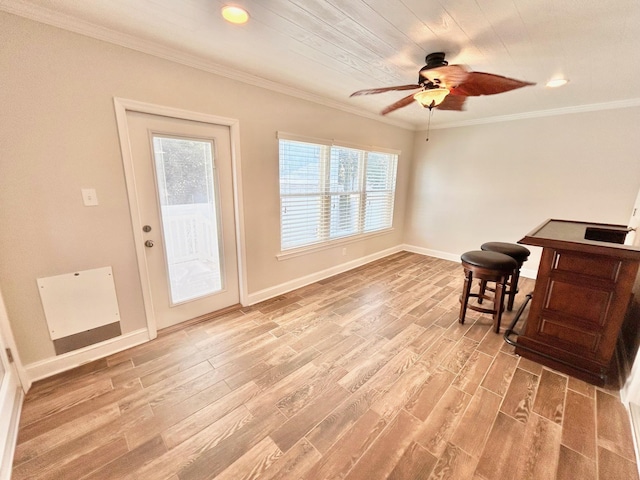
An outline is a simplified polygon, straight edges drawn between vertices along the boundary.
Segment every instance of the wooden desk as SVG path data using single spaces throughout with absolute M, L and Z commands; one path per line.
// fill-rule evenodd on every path
M 585 238 L 607 238 L 609 230 L 611 237 L 624 238 L 624 226 L 550 219 L 535 229 L 517 243 L 543 247 L 542 255 L 532 300 L 524 331 L 519 336 L 516 343 L 516 353 L 555 369 L 597 385 L 604 385 L 615 370 L 613 359 L 619 334 L 626 322 L 625 332 L 635 344 L 636 327 L 638 312 L 637 303 L 640 296 L 640 283 L 638 273 L 640 261 L 640 248 L 636 247 Z

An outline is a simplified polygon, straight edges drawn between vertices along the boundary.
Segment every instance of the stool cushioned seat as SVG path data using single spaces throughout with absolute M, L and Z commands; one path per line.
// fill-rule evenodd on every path
M 527 248 L 517 244 L 501 242 L 487 242 L 480 246 L 482 251 L 491 251 L 501 253 L 511 257 L 521 264 L 527 260 L 531 252 Z
M 470 251 L 462 254 L 461 259 L 464 262 L 477 267 L 483 267 L 488 269 L 507 270 L 512 270 L 517 268 L 517 262 L 511 257 L 505 254 L 489 251 Z

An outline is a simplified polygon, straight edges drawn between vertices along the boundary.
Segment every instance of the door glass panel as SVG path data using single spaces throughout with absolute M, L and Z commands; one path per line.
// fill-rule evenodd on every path
M 168 271 L 169 292 L 172 304 L 181 303 L 221 291 L 224 286 L 221 264 L 221 248 L 219 223 L 217 185 L 215 176 L 212 141 L 157 136 L 153 136 L 153 145 L 157 186 Z

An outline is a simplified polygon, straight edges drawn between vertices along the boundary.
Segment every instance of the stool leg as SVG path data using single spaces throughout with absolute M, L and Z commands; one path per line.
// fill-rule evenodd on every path
M 465 270 L 465 278 L 463 286 L 463 291 L 460 300 L 461 305 L 459 317 L 459 323 L 464 324 L 467 306 L 471 289 L 472 283 L 472 279 L 473 273 L 469 270 Z
M 486 287 L 486 280 L 480 280 L 480 284 L 479 293 L 477 301 L 478 304 L 482 304 L 483 300 L 483 296 L 485 295 Z
M 510 282 L 509 294 L 508 299 L 507 310 L 512 311 L 515 299 L 518 289 L 518 284 L 520 271 L 519 267 L 513 271 Z
M 505 286 L 508 277 L 504 276 L 496 282 L 494 302 L 494 322 L 495 332 L 500 334 L 500 326 L 503 308 L 504 308 Z

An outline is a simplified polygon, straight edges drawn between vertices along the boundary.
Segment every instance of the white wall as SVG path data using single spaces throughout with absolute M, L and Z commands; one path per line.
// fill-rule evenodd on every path
M 0 63 L 2 70 L 0 99 L 0 283 L 19 350 L 25 365 L 54 356 L 36 285 L 36 278 L 110 265 L 113 269 L 124 334 L 146 326 L 114 112 L 113 96 L 238 119 L 240 124 L 242 175 L 249 293 L 261 291 L 401 244 L 409 167 L 413 145 L 413 132 L 249 85 L 0 12 Z M 399 149 L 398 190 L 393 233 L 350 244 L 345 257 L 339 247 L 281 261 L 275 259 L 279 249 L 279 219 L 277 131 Z M 82 206 L 81 188 L 95 187 L 101 205 L 89 208 Z
M 405 244 L 458 256 L 465 251 L 478 249 L 486 241 L 515 242 L 549 218 L 627 224 L 640 186 L 640 107 L 571 114 L 431 131 L 429 141 L 425 142 L 426 132 L 419 132 L 416 136 L 405 231 Z M 532 255 L 524 266 L 530 274 L 536 272 L 541 248 L 531 247 Z

